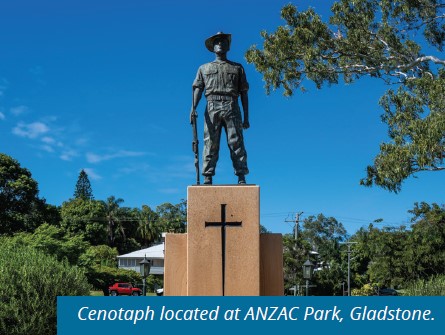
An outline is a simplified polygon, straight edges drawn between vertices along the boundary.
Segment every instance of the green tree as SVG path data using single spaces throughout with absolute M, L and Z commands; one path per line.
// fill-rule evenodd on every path
M 154 242 L 160 240 L 162 231 L 162 227 L 159 223 L 159 215 L 148 206 L 143 204 L 142 210 L 138 212 L 138 227 L 137 232 L 141 240 L 144 247 L 148 247 Z
M 117 269 L 117 260 L 118 252 L 116 248 L 112 248 L 106 245 L 100 245 L 98 246 L 91 246 L 80 258 L 80 265 L 85 268 L 88 281 L 95 289 L 101 290 L 105 296 L 109 295 L 108 288 L 111 285 L 115 282 L 130 282 L 135 284 L 141 281 L 141 277 L 139 273 L 131 270 Z
M 66 296 L 89 295 L 90 289 L 83 272 L 79 268 L 70 266 L 67 261 L 59 262 L 53 257 L 39 251 L 29 246 L 18 245 L 17 243 L 11 243 L 11 239 L 0 238 L 0 280 L 2 284 L 0 288 L 0 333 L 12 335 L 32 334 L 39 335 L 55 335 L 57 322 L 56 315 L 56 302 L 57 296 Z
M 12 239 L 19 245 L 25 245 L 33 247 L 37 250 L 53 257 L 60 261 L 64 261 L 67 260 L 72 265 L 78 265 L 79 257 L 85 252 L 89 245 L 84 239 L 82 235 L 74 235 L 67 233 L 61 228 L 47 224 L 42 224 L 32 233 L 20 233 L 15 235 Z
M 351 236 L 350 241 L 357 243 L 352 245 L 351 252 L 352 250 L 350 268 L 351 266 L 351 287 L 358 287 L 362 288 L 366 285 L 370 284 L 368 269 L 372 261 L 373 254 L 371 252 L 371 247 L 372 241 L 370 230 L 374 229 L 371 223 L 368 227 L 361 227 L 355 234 Z
M 160 205 L 156 207 L 156 212 L 159 216 L 159 222 L 164 232 L 180 233 L 184 233 L 186 231 L 187 209 L 187 204 L 185 200 L 184 200 L 178 204 L 174 205 L 170 203 L 165 203 Z
M 11 235 L 16 232 L 23 231 L 31 231 L 51 217 L 53 207 L 47 206 L 44 199 L 38 198 L 38 184 L 32 177 L 31 172 L 27 169 L 22 167 L 18 161 L 9 156 L 0 153 L 0 235 Z
M 331 217 L 327 217 L 322 214 L 315 216 L 310 216 L 303 220 L 303 228 L 300 234 L 302 238 L 310 244 L 312 253 L 316 252 L 317 256 L 311 260 L 317 265 L 317 271 L 315 271 L 313 280 L 317 286 L 311 291 L 318 295 L 333 295 L 342 293 L 341 283 L 344 282 L 346 270 L 345 261 L 340 248 L 340 242 L 346 241 L 347 237 L 347 233 L 342 223 Z
M 337 221 L 334 217 L 326 217 L 322 214 L 318 214 L 317 216 L 310 216 L 303 221 L 303 229 L 301 233 L 302 237 L 308 241 L 312 245 L 312 250 L 318 252 L 319 256 L 322 260 L 327 260 L 334 257 L 339 258 L 340 252 L 339 243 L 345 241 L 347 237 L 347 233 L 342 223 Z
M 412 255 L 414 251 L 411 245 L 411 231 L 404 226 L 376 228 L 372 223 L 366 228 L 362 228 L 355 234 L 351 237 L 351 241 L 357 242 L 353 248 L 353 259 L 351 266 L 352 277 L 356 287 L 362 287 L 366 284 L 372 284 L 379 287 L 401 287 L 406 282 L 414 278 L 413 265 L 415 261 Z
M 76 183 L 74 194 L 74 198 L 78 199 L 79 198 L 85 200 L 93 200 L 94 198 L 90 181 L 87 174 L 83 168 L 79 174 L 78 179 Z
M 105 217 L 107 222 L 108 238 L 108 245 L 112 247 L 116 245 L 116 235 L 121 236 L 124 241 L 126 238 L 125 231 L 122 217 L 123 217 L 120 205 L 125 201 L 121 198 L 115 198 L 115 196 L 109 196 L 104 204 L 105 208 Z
M 79 261 L 79 265 L 86 267 L 96 265 L 112 267 L 117 267 L 117 260 L 118 252 L 116 248 L 112 248 L 106 245 L 100 245 L 96 246 L 91 246 L 86 250 L 84 254 L 82 254 Z
M 313 81 L 318 89 L 325 85 L 337 84 L 341 79 L 348 84 L 363 77 L 378 78 L 389 84 L 399 85 L 399 91 L 389 90 L 380 100 L 385 112 L 383 119 L 389 126 L 390 142 L 383 144 L 373 164 L 367 168 L 367 177 L 360 181 L 365 186 L 376 185 L 395 192 L 400 191 L 402 182 L 410 176 L 420 171 L 442 171 L 445 143 L 444 60 L 435 54 L 442 51 L 445 40 L 445 25 L 441 23 L 445 17 L 445 5 L 439 0 L 414 1 L 410 0 L 393 1 L 387 0 L 340 0 L 333 3 L 331 10 L 332 14 L 327 23 L 312 8 L 300 12 L 292 3 L 283 7 L 281 14 L 286 23 L 273 33 L 261 32 L 264 41 L 262 50 L 253 45 L 246 53 L 246 58 L 263 76 L 268 94 L 273 90 L 284 88 L 284 95 L 291 96 L 297 88 L 305 89 L 302 83 L 306 80 Z
M 361 228 L 351 237 L 351 241 L 358 242 L 354 246 L 353 261 L 351 265 L 355 287 L 362 287 L 366 284 L 371 284 L 382 287 L 388 286 L 404 288 L 408 283 L 418 280 L 424 280 L 445 273 L 445 208 L 434 203 L 430 204 L 423 202 L 414 204 L 414 208 L 409 212 L 413 215 L 411 228 L 401 226 L 377 228 L 372 224 L 365 228 Z
M 333 217 L 326 217 L 322 214 L 315 216 L 310 216 L 303 220 L 303 225 L 299 232 L 292 235 L 288 234 L 283 236 L 283 248 L 285 288 L 287 291 L 294 286 L 304 286 L 306 281 L 303 277 L 303 263 L 309 259 L 317 267 L 310 284 L 316 284 L 316 288 L 311 288 L 311 295 L 334 295 L 341 294 L 342 290 L 341 282 L 344 282 L 347 269 L 345 258 L 341 251 L 340 242 L 345 241 L 348 237 L 344 226 Z
M 61 213 L 62 220 L 60 225 L 68 232 L 74 234 L 82 234 L 85 240 L 89 242 L 93 245 L 98 245 L 107 243 L 107 226 L 105 220 L 105 207 L 103 201 L 91 200 L 78 198 L 76 199 L 72 199 L 62 204 Z
M 442 68 L 436 76 L 425 76 L 408 81 L 395 92 L 391 89 L 383 96 L 380 102 L 385 112 L 382 119 L 388 126 L 391 142 L 381 144 L 379 153 L 374 160 L 374 164 L 367 167 L 367 177 L 360 181 L 365 186 L 377 185 L 383 188 L 396 193 L 400 191 L 403 181 L 410 176 L 422 171 L 439 171 L 445 168 L 443 159 L 445 151 L 445 72 Z
M 415 203 L 414 208 L 409 212 L 413 215 L 409 243 L 406 253 L 409 260 L 407 264 L 412 274 L 408 279 L 411 280 L 420 278 L 423 279 L 436 275 L 445 274 L 445 208 L 435 203 L 430 205 L 424 202 L 421 203 Z
M 408 250 L 407 243 L 410 233 L 403 225 L 399 227 L 385 227 L 381 229 L 373 228 L 371 235 L 371 248 L 372 261 L 370 262 L 368 270 L 370 281 L 377 284 L 380 287 L 399 287 L 408 280 L 410 275 L 407 265 L 406 251 Z
M 298 238 L 291 234 L 284 234 L 283 237 L 283 252 L 284 274 L 284 282 L 285 290 L 289 290 L 295 286 L 299 286 L 304 285 L 304 280 L 302 276 L 302 267 L 304 263 L 308 258 L 309 252 L 311 248 L 310 244 L 299 235 Z M 297 293 L 298 292 L 293 292 L 290 294 Z

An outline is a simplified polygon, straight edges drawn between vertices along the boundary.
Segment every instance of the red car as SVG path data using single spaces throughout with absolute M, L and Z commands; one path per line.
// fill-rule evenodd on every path
M 142 290 L 138 288 L 134 287 L 129 283 L 116 283 L 109 287 L 109 292 L 110 296 L 127 295 L 138 296 L 142 295 Z

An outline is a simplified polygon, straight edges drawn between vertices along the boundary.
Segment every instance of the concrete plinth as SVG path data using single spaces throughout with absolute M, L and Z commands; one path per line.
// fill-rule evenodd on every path
M 188 188 L 188 212 L 187 216 L 188 248 L 188 295 L 259 295 L 260 291 L 259 282 L 260 267 L 259 234 L 259 186 L 194 186 Z M 223 247 L 226 251 L 223 256 Z M 223 278 L 224 268 L 226 273 Z
M 242 296 L 283 295 L 282 272 L 282 248 L 281 235 L 268 238 L 262 236 L 261 243 L 263 250 L 260 250 L 259 217 L 259 204 L 260 198 L 259 187 L 255 185 L 230 185 L 226 186 L 192 186 L 188 188 L 187 234 L 167 234 L 166 241 L 164 288 L 164 295 L 213 296 Z

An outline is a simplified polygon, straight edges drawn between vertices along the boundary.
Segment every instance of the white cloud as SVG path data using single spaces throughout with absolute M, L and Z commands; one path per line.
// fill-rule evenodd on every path
M 86 156 L 87 161 L 90 163 L 97 163 L 101 161 L 102 160 L 103 160 L 100 156 L 92 153 L 87 153 Z
M 63 147 L 63 143 L 61 142 L 56 141 L 53 137 L 47 136 L 45 136 L 41 138 L 41 140 L 43 143 L 43 145 L 41 147 L 43 150 L 51 153 L 55 152 L 55 148 L 58 147 Z
M 46 133 L 50 130 L 48 126 L 45 124 L 41 122 L 35 122 L 27 124 L 20 122 L 17 126 L 13 128 L 12 133 L 18 136 L 22 137 L 26 137 L 32 139 L 34 139 Z
M 29 108 L 27 106 L 23 105 L 21 105 L 14 107 L 10 108 L 10 111 L 12 115 L 18 116 L 23 114 L 29 111 Z
M 55 139 L 51 137 L 46 136 L 41 139 L 42 141 L 43 142 L 47 144 L 54 144 L 56 143 Z
M 43 150 L 50 153 L 53 153 L 54 151 L 53 147 L 52 147 L 49 145 L 42 145 L 41 148 Z
M 117 153 L 110 154 L 100 155 L 92 153 L 88 153 L 86 154 L 86 158 L 89 163 L 97 163 L 117 158 L 136 157 L 145 155 L 147 153 L 141 152 L 135 152 L 122 150 L 120 151 L 115 152 Z
M 73 158 L 78 156 L 78 153 L 74 150 L 66 150 L 60 155 L 60 159 L 64 160 L 65 161 L 71 161 Z
M 41 138 L 41 141 L 46 144 L 55 146 L 60 147 L 64 147 L 64 144 L 60 141 L 59 141 L 54 138 L 49 136 L 45 136 Z
M 4 120 L 5 119 L 5 115 L 1 112 L 0 113 L 0 120 Z
M 89 139 L 86 137 L 80 137 L 75 140 L 75 144 L 79 146 L 84 146 L 88 144 L 89 143 Z
M 97 180 L 102 179 L 102 176 L 98 175 L 93 169 L 89 168 L 84 168 L 83 170 L 87 173 L 88 177 L 92 180 Z

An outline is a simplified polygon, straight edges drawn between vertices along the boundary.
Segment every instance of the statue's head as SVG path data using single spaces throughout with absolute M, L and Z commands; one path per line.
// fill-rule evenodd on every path
M 214 47 L 218 48 L 221 48 L 226 53 L 229 49 L 230 51 L 231 38 L 231 34 L 226 34 L 222 32 L 218 32 L 218 33 L 206 39 L 205 44 L 206 48 L 211 52 L 216 52 Z

